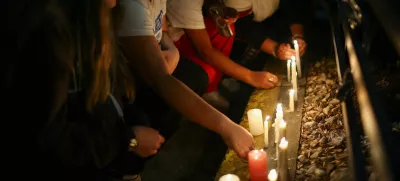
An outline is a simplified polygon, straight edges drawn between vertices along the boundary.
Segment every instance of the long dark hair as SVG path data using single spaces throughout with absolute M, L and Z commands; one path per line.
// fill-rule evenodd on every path
M 127 63 L 119 50 L 116 42 L 115 31 L 120 15 L 120 8 L 119 3 L 113 10 L 106 6 L 103 0 L 63 0 L 69 4 L 70 10 L 71 24 L 77 31 L 75 35 L 79 37 L 78 40 L 79 49 L 78 53 L 82 67 L 79 71 L 82 71 L 84 75 L 82 85 L 85 85 L 86 95 L 86 106 L 89 110 L 99 102 L 106 100 L 111 92 L 120 91 L 120 94 L 127 95 L 128 98 L 133 99 L 134 95 L 134 90 L 132 74 L 127 67 Z

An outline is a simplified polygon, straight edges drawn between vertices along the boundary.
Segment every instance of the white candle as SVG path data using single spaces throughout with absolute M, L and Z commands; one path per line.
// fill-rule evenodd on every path
M 282 118 L 276 118 L 274 122 L 275 126 L 275 143 L 278 144 L 279 142 L 279 123 Z
M 286 123 L 282 118 L 279 123 L 279 139 L 281 139 L 285 137 L 286 137 L 286 128 L 287 124 Z
M 283 112 L 282 103 L 278 103 L 277 105 L 276 114 L 276 118 L 281 119 L 283 119 Z
M 298 41 L 296 40 L 294 40 L 294 45 L 296 54 L 297 70 L 299 74 L 299 77 L 302 77 L 301 68 L 301 62 L 299 48 Z
M 268 122 L 270 118 L 270 116 L 267 116 L 264 122 L 264 147 L 268 147 L 268 140 L 269 142 L 268 137 L 269 126 Z
M 291 64 L 291 60 L 288 60 L 287 63 L 287 79 L 289 83 L 291 78 L 290 75 L 291 67 L 290 69 Z
M 295 111 L 294 102 L 294 91 L 292 88 L 289 92 L 289 110 L 290 112 L 294 112 Z
M 273 169 L 269 172 L 268 176 L 268 180 L 271 181 L 277 181 L 278 175 L 276 170 L 274 169 Z
M 282 118 L 283 120 L 283 111 L 282 104 L 280 103 L 277 104 L 276 114 L 275 123 L 274 121 L 275 129 L 275 143 L 277 144 L 279 141 L 279 123 Z
M 294 100 L 297 101 L 298 101 L 298 91 L 297 76 L 297 71 L 295 74 L 295 83 L 293 87 L 294 91 Z
M 240 181 L 240 178 L 237 176 L 233 174 L 227 174 L 223 176 L 218 180 L 221 181 Z
M 264 131 L 263 126 L 262 111 L 259 109 L 250 109 L 247 113 L 249 125 L 250 132 L 253 136 L 257 136 L 263 134 Z
M 288 181 L 288 165 L 287 152 L 288 142 L 285 137 L 283 137 L 280 142 L 279 147 L 280 150 L 278 159 L 279 165 L 279 169 L 280 181 Z
M 294 100 L 297 101 L 297 78 L 296 65 L 296 61 L 294 56 L 292 56 L 292 72 L 291 70 L 292 74 L 292 81 L 291 79 L 294 91 Z

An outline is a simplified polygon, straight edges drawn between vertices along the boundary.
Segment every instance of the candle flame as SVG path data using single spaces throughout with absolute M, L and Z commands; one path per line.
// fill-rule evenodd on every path
M 291 96 L 295 95 L 294 94 L 294 90 L 292 89 L 290 89 L 289 94 Z
M 277 175 L 278 177 L 277 171 L 274 169 L 273 169 L 269 172 L 268 176 L 268 180 L 271 181 L 276 181 L 277 179 Z
M 279 123 L 279 127 L 282 128 L 286 127 L 286 123 L 282 118 Z
M 295 63 L 296 59 L 295 56 L 291 56 L 292 63 Z
M 293 42 L 295 45 L 299 43 L 297 42 L 299 41 L 295 40 Z
M 288 142 L 285 137 L 283 137 L 280 142 L 279 147 L 283 149 L 284 149 L 288 147 Z

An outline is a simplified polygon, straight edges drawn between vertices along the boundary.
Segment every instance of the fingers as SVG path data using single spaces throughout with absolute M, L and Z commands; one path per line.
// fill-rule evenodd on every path
M 275 84 L 272 83 L 267 80 L 263 82 L 262 87 L 264 89 L 270 89 L 275 87 Z
M 159 141 L 162 145 L 165 141 L 165 138 L 163 136 L 159 135 L 158 134 Z
M 279 83 L 279 79 L 276 75 L 269 73 L 268 78 L 269 76 L 269 80 L 271 77 L 273 81 L 272 82 L 276 87 Z

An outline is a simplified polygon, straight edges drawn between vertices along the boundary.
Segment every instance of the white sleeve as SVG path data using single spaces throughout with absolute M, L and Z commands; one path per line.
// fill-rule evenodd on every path
M 205 0 L 168 0 L 167 3 L 167 17 L 171 27 L 177 28 L 192 29 L 205 29 L 205 26 L 202 12 L 202 8 L 204 1 Z
M 131 0 L 121 0 L 121 5 L 123 9 L 123 15 L 122 13 L 123 18 L 121 24 L 121 26 L 118 32 L 118 35 L 122 37 L 131 36 L 154 36 L 153 27 L 150 11 L 149 7 L 148 5 Z

